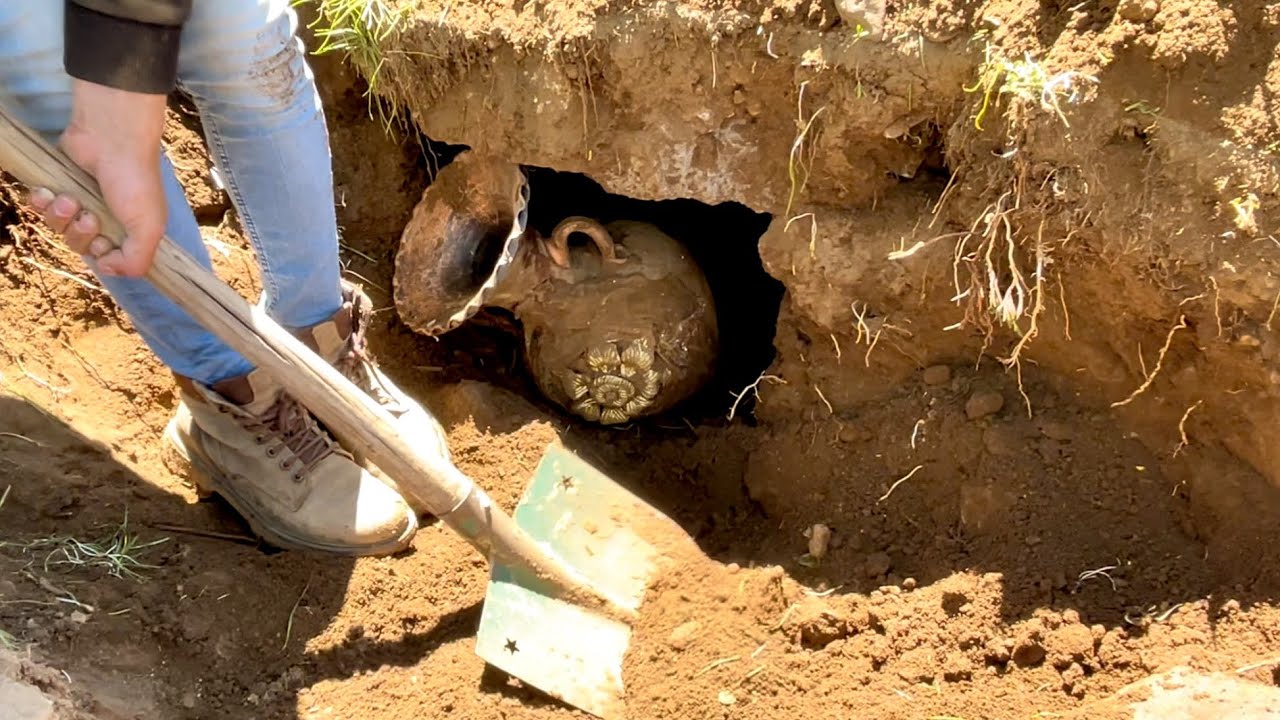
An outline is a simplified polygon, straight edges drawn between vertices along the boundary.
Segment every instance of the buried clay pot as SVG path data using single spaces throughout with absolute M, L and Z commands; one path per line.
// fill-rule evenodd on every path
M 523 326 L 526 362 L 538 387 L 549 399 L 589 421 L 612 425 L 667 411 L 697 391 L 711 377 L 719 344 L 712 294 L 699 268 L 681 245 L 649 223 L 619 220 L 606 226 L 586 217 L 565 218 L 546 239 L 527 226 L 528 184 L 518 165 L 465 153 L 442 170 L 423 195 L 403 233 L 394 274 L 394 302 L 403 321 L 417 332 L 435 336 L 452 330 L 486 306 L 510 309 Z M 570 239 L 582 236 L 589 242 L 571 244 Z

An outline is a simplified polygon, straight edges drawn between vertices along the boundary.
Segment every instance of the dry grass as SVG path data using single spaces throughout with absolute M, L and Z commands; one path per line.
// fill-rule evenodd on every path
M 28 554 L 39 553 L 43 555 L 41 564 L 44 571 L 48 572 L 56 568 L 71 569 L 96 569 L 104 571 L 112 577 L 143 580 L 142 571 L 159 567 L 145 562 L 143 558 L 148 550 L 169 541 L 167 537 L 144 541 L 130 529 L 127 514 L 120 524 L 108 529 L 98 539 L 86 540 L 69 535 L 57 535 L 25 541 L 0 541 L 0 547 L 14 547 Z
M 1002 100 L 1009 100 L 1007 119 L 1012 126 L 1024 125 L 1030 114 L 1037 111 L 1054 115 L 1066 128 L 1070 126 L 1062 106 L 1083 102 L 1088 96 L 1086 88 L 1097 83 L 1097 78 L 1071 70 L 1051 71 L 1040 61 L 1025 53 L 1020 59 L 1012 59 L 1003 55 L 998 47 L 991 43 L 989 34 L 985 30 L 975 34 L 974 41 L 983 43 L 983 59 L 978 69 L 978 78 L 972 86 L 964 88 L 968 93 L 980 93 L 981 98 L 973 118 L 974 127 L 981 132 L 984 118 Z
M 806 118 L 804 111 L 804 98 L 807 81 L 800 84 L 797 101 L 796 134 L 790 148 L 788 163 L 789 192 L 785 215 L 788 219 L 788 225 L 794 219 L 791 214 L 798 196 L 806 187 L 817 143 L 807 142 L 808 155 L 806 158 L 806 142 L 814 131 L 814 125 L 819 116 L 826 110 L 826 106 L 820 107 Z M 816 219 L 813 219 L 814 229 L 816 234 Z M 811 243 L 811 254 L 814 249 Z

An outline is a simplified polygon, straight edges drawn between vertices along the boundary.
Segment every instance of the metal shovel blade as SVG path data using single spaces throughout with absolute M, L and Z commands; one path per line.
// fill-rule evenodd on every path
M 631 627 L 599 612 L 552 597 L 549 585 L 499 561 L 493 565 L 478 631 L 477 654 L 492 665 L 551 696 L 603 719 L 622 718 L 625 707 L 622 663 L 631 639 Z M 513 515 L 517 525 L 608 595 L 637 609 L 661 553 L 636 532 L 637 523 L 649 528 L 672 522 L 557 442 L 548 448 Z

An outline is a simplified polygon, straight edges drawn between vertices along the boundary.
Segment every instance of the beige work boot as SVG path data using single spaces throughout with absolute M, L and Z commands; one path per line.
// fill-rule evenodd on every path
M 217 493 L 229 502 L 262 538 L 280 547 L 359 556 L 392 554 L 408 546 L 418 526 L 416 514 L 393 489 L 363 468 L 319 425 L 314 417 L 265 373 L 260 370 L 207 387 L 179 377 L 180 403 L 166 431 L 166 439 L 193 471 L 195 483 L 202 495 Z
M 451 456 L 445 431 L 432 414 L 396 386 L 376 365 L 367 348 L 366 332 L 372 315 L 372 303 L 360 289 L 343 281 L 343 306 L 330 320 L 295 334 L 321 357 L 329 362 L 355 385 L 371 397 L 392 416 L 401 432 L 423 451 L 450 460 Z M 395 482 L 371 463 L 359 449 L 335 432 L 335 436 L 357 460 L 393 487 Z M 427 514 L 430 509 L 414 506 L 417 511 Z

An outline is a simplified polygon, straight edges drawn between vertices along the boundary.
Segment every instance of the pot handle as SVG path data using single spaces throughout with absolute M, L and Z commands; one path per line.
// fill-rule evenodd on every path
M 543 246 L 551 260 L 557 265 L 566 268 L 570 267 L 570 256 L 568 244 L 569 237 L 576 233 L 583 233 L 591 239 L 606 263 L 620 263 L 624 261 L 618 256 L 614 241 L 607 229 L 599 222 L 593 219 L 581 216 L 572 216 L 559 223 L 554 230 L 550 238 L 543 242 Z

